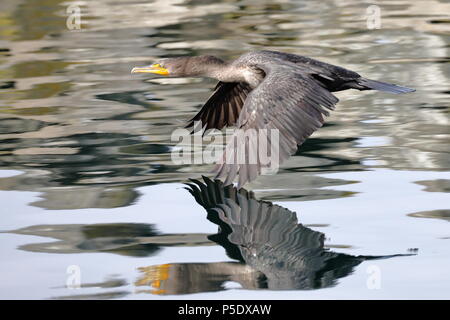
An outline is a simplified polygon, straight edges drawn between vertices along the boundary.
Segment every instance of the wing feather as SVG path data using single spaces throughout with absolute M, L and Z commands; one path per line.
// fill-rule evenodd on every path
M 235 82 L 229 83 L 219 82 L 216 86 L 214 92 L 196 115 L 190 120 L 186 126 L 186 128 L 192 127 L 196 121 L 201 121 L 203 128 L 206 130 L 215 128 L 220 130 L 226 126 L 231 126 L 235 125 L 245 101 L 246 98 L 251 89 L 246 83 Z
M 333 110 L 338 99 L 309 73 L 300 68 L 274 63 L 260 63 L 255 66 L 262 69 L 266 75 L 261 84 L 248 94 L 242 107 L 236 124 L 239 130 L 233 136 L 235 143 L 229 142 L 220 161 L 215 168 L 216 178 L 226 177 L 226 184 L 232 183 L 239 174 L 238 185 L 239 187 L 250 181 L 254 180 L 261 172 L 262 168 L 267 167 L 273 164 L 264 164 L 260 161 L 258 150 L 261 142 L 267 143 L 267 149 L 278 150 L 278 159 L 270 159 L 280 164 L 292 154 L 296 152 L 298 145 L 302 144 L 312 133 L 324 124 L 324 116 L 328 115 L 328 110 Z M 277 129 L 279 141 L 272 141 L 268 131 Z M 249 130 L 254 130 L 258 133 L 263 129 L 268 129 L 265 135 L 254 134 L 250 135 L 246 134 Z M 256 163 L 249 163 L 250 156 L 258 154 Z M 243 153 L 244 163 L 235 160 Z

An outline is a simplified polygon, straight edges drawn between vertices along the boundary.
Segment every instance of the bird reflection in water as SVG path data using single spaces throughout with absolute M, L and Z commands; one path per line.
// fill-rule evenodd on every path
M 334 286 L 339 278 L 349 275 L 357 265 L 366 260 L 389 258 L 402 255 L 376 256 L 355 256 L 331 251 L 324 247 L 324 234 L 310 229 L 298 223 L 296 213 L 285 208 L 267 201 L 256 200 L 252 193 L 244 189 L 237 190 L 233 185 L 224 186 L 221 181 L 204 178 L 204 182 L 193 180 L 185 188 L 193 195 L 197 202 L 207 210 L 207 219 L 219 226 L 218 233 L 207 237 L 224 248 L 228 256 L 238 262 L 196 263 L 183 263 L 159 265 L 139 268 L 142 275 L 134 284 L 139 287 L 150 286 L 150 290 L 138 290 L 155 294 L 184 294 L 225 290 L 227 282 L 235 282 L 245 289 L 270 289 L 274 290 L 295 289 L 316 289 Z

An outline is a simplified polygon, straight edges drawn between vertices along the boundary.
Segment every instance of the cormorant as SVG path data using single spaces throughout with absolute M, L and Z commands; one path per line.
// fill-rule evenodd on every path
M 146 67 L 137 67 L 132 69 L 132 73 L 151 73 L 168 76 L 181 77 L 207 77 L 220 80 L 213 93 L 198 113 L 192 118 L 187 127 L 193 126 L 195 121 L 200 121 L 203 129 L 221 129 L 228 126 L 234 126 L 238 128 L 231 141 L 227 145 L 224 155 L 215 168 L 216 178 L 225 178 L 225 185 L 232 183 L 238 175 L 238 187 L 256 178 L 264 168 L 273 167 L 273 163 L 263 163 L 258 153 L 263 142 L 266 149 L 277 154 L 276 165 L 280 164 L 296 151 L 298 147 L 316 130 L 324 124 L 324 115 L 329 115 L 328 110 L 333 110 L 338 99 L 331 93 L 347 89 L 368 90 L 378 90 L 397 94 L 416 91 L 413 89 L 365 78 L 353 71 L 307 57 L 286 53 L 266 50 L 246 53 L 235 60 L 228 63 L 214 56 L 179 57 L 162 59 L 156 63 Z M 279 135 L 275 144 L 268 132 L 275 129 Z M 264 131 L 264 135 L 258 134 Z

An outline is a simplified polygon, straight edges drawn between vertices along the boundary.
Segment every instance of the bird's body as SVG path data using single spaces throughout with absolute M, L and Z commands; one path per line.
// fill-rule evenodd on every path
M 386 91 L 392 93 L 405 93 L 414 91 L 413 89 L 364 78 L 355 72 L 307 57 L 275 51 L 254 51 L 242 55 L 232 62 L 227 63 L 218 58 L 211 56 L 185 57 L 163 59 L 158 63 L 148 67 L 133 69 L 133 72 L 146 72 L 180 77 L 187 76 L 200 76 L 213 78 L 220 80 L 213 93 L 198 113 L 189 122 L 188 127 L 193 126 L 195 121 L 200 121 L 204 130 L 234 126 L 241 130 L 233 138 L 226 148 L 222 159 L 215 169 L 218 178 L 225 177 L 225 184 L 232 183 L 238 175 L 238 186 L 253 180 L 260 174 L 262 169 L 271 165 L 263 162 L 257 156 L 253 162 L 248 160 L 260 151 L 261 137 L 257 133 L 266 130 L 264 141 L 266 150 L 275 150 L 278 156 L 277 163 L 284 161 L 316 130 L 324 124 L 324 115 L 328 115 L 338 101 L 332 92 L 349 89 Z M 272 141 L 268 131 L 277 130 L 278 141 Z

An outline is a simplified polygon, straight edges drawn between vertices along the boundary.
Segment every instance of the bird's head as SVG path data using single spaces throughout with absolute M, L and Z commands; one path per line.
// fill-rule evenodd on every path
M 178 57 L 162 59 L 149 66 L 140 67 L 136 67 L 132 69 L 131 73 L 150 73 L 167 76 L 179 77 L 207 75 L 208 71 L 213 69 L 214 66 L 225 64 L 222 60 L 213 56 L 197 56 L 195 57 Z

